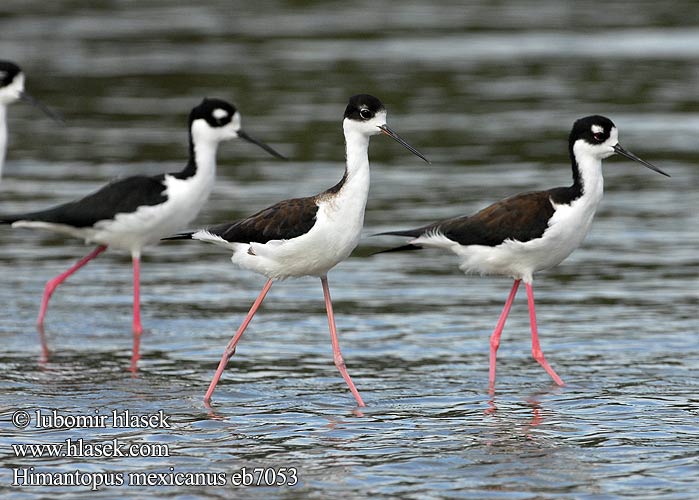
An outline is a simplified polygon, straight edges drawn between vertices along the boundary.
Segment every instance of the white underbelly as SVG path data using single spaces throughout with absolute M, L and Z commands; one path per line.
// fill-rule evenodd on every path
M 316 222 L 309 232 L 295 238 L 284 240 L 275 240 L 264 243 L 238 244 L 234 246 L 233 263 L 243 268 L 252 270 L 274 279 L 304 276 L 324 276 L 332 268 L 350 256 L 359 241 L 364 217 L 364 205 L 360 204 L 355 206 L 344 206 L 342 210 L 333 210 L 334 207 L 320 206 L 317 215 Z

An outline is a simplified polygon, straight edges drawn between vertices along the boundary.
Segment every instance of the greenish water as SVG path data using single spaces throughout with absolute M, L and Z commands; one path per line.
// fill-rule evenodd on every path
M 131 272 L 128 256 L 107 252 L 57 290 L 48 313 L 45 340 L 51 352 L 44 361 L 34 323 L 44 283 L 89 251 L 81 242 L 39 232 L 2 228 L 0 264 L 0 337 L 4 346 L 0 359 L 0 491 L 15 498 L 240 497 L 285 498 L 693 498 L 699 485 L 698 197 L 699 77 L 699 9 L 694 2 L 444 2 L 434 6 L 421 2 L 215 2 L 184 7 L 173 1 L 47 2 L 5 0 L 0 8 L 0 55 L 25 67 L 29 91 L 63 114 L 67 125 L 59 126 L 26 105 L 10 108 L 10 147 L 0 186 L 2 212 L 40 208 L 77 197 L 118 176 L 177 170 L 186 162 L 186 114 L 205 96 L 229 99 L 241 109 L 244 127 L 293 159 L 281 164 L 239 141 L 220 149 L 217 186 L 197 225 L 233 220 L 287 197 L 313 194 L 335 183 L 343 171 L 342 113 L 349 95 L 365 91 L 379 96 L 389 109 L 389 124 L 433 161 L 429 166 L 381 136 L 371 140 L 372 184 L 363 240 L 353 256 L 329 274 L 338 328 L 347 367 L 368 407 L 359 412 L 333 364 L 320 284 L 311 278 L 275 284 L 225 373 L 210 410 L 201 400 L 223 349 L 265 280 L 232 266 L 226 253 L 207 245 L 167 244 L 146 251 L 142 268 L 143 355 L 136 375 L 128 371 L 131 349 Z M 568 385 L 557 389 L 531 357 L 524 293 L 515 301 L 499 353 L 497 393 L 487 393 L 488 338 L 511 286 L 508 279 L 462 276 L 452 255 L 435 252 L 370 256 L 393 241 L 370 234 L 471 212 L 512 193 L 570 183 L 566 138 L 574 119 L 594 112 L 608 116 L 618 125 L 623 146 L 672 174 L 669 180 L 618 157 L 605 161 L 605 197 L 586 242 L 567 261 L 535 282 L 541 340 L 548 359 Z M 244 468 L 297 468 L 298 485 L 282 487 L 104 486 L 97 494 L 86 487 L 11 487 L 13 470 L 30 467 L 37 472 L 137 473 L 204 472 L 232 474 Z M 142 415 L 164 411 L 171 428 L 16 429 L 9 420 L 16 411 L 52 411 L 75 415 L 127 410 Z M 67 439 L 168 445 L 169 456 L 20 458 L 10 444 L 62 442 Z

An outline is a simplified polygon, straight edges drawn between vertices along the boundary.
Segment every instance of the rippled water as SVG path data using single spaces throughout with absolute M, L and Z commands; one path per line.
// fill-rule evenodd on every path
M 340 338 L 348 369 L 369 407 L 359 411 L 333 364 L 320 284 L 311 278 L 275 284 L 239 347 L 208 409 L 201 400 L 224 346 L 263 284 L 263 277 L 233 268 L 226 253 L 202 244 L 167 244 L 147 250 L 142 269 L 143 335 L 138 373 L 130 373 L 131 270 L 127 256 L 108 252 L 65 283 L 53 298 L 44 337 L 51 354 L 44 360 L 34 323 L 44 283 L 89 251 L 80 242 L 38 232 L 2 228 L 0 396 L 0 490 L 17 498 L 47 495 L 56 498 L 174 497 L 355 498 L 694 498 L 699 484 L 698 198 L 699 76 L 699 10 L 694 2 L 514 2 L 391 3 L 215 2 L 183 8 L 173 1 L 86 3 L 5 0 L 0 8 L 0 57 L 19 61 L 27 70 L 29 91 L 64 114 L 67 125 L 59 127 L 30 107 L 17 105 L 10 110 L 11 146 L 1 185 L 2 212 L 39 208 L 77 197 L 118 176 L 176 170 L 185 162 L 185 115 L 204 96 L 224 97 L 239 105 L 246 128 L 293 158 L 278 164 L 247 143 L 225 144 L 219 152 L 219 180 L 209 204 L 197 219 L 199 225 L 235 219 L 285 197 L 312 194 L 332 185 L 341 176 L 343 149 L 340 120 L 348 96 L 362 91 L 377 94 L 389 108 L 389 124 L 434 161 L 427 166 L 392 142 L 377 136 L 371 144 L 372 184 L 364 237 L 354 256 L 329 274 Z M 473 211 L 514 192 L 569 184 L 566 138 L 575 117 L 598 112 L 614 119 L 625 147 L 673 174 L 669 180 L 618 157 L 605 161 L 605 198 L 586 243 L 563 264 L 535 281 L 542 347 L 567 386 L 558 389 L 530 356 L 525 294 L 518 297 L 502 338 L 496 395 L 487 393 L 488 340 L 511 284 L 506 278 L 463 277 L 452 255 L 435 252 L 370 256 L 393 241 L 369 235 Z M 280 488 L 135 486 L 102 487 L 97 494 L 84 487 L 11 487 L 14 469 L 30 468 L 37 472 L 220 472 L 229 477 L 244 467 L 296 467 L 299 484 Z M 167 445 L 170 457 L 76 458 L 20 458 L 10 444 L 62 442 L 67 438 Z M 66 415 L 165 412 L 172 428 L 36 429 L 34 411 Z M 24 431 L 11 425 L 11 415 L 27 410 L 34 421 Z

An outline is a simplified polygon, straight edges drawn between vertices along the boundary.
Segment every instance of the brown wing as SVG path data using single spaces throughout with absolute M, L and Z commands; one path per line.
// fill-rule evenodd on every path
M 230 242 L 248 243 L 252 242 L 265 243 L 271 240 L 286 239 L 297 237 L 309 231 L 315 223 L 318 207 L 314 197 L 292 199 L 285 200 L 267 208 L 245 219 L 232 223 L 217 225 L 206 230 L 211 233 L 217 235 Z
M 548 226 L 549 220 L 554 213 L 554 209 L 550 199 L 551 193 L 547 191 L 539 191 L 519 194 L 493 204 L 473 215 L 444 220 L 428 226 L 424 232 L 437 230 L 450 239 L 464 245 L 475 245 L 496 246 L 508 239 L 524 242 L 540 238 Z

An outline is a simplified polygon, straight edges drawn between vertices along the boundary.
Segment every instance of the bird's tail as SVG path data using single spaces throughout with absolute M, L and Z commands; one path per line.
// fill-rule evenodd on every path
M 423 227 L 414 229 L 391 231 L 374 234 L 373 236 L 389 235 L 394 236 L 399 236 L 415 238 L 421 235 L 424 231 Z M 374 252 L 372 255 L 387 253 L 419 250 L 423 248 L 421 245 L 408 244 Z
M 2 214 L 4 215 L 0 215 L 0 224 L 12 224 L 20 220 L 27 220 L 27 218 L 26 214 Z
M 424 232 L 424 228 L 417 228 L 413 229 L 392 231 L 377 233 L 371 236 L 380 236 L 384 235 L 399 236 L 410 237 L 415 238 L 419 236 Z
M 388 253 L 406 251 L 410 251 L 419 250 L 423 248 L 422 246 L 410 244 L 401 246 L 387 249 L 374 252 L 370 255 L 375 255 L 384 253 Z
M 195 232 L 193 231 L 189 231 L 185 232 L 181 232 L 167 237 L 161 238 L 161 242 L 163 240 L 186 240 L 191 239 Z

